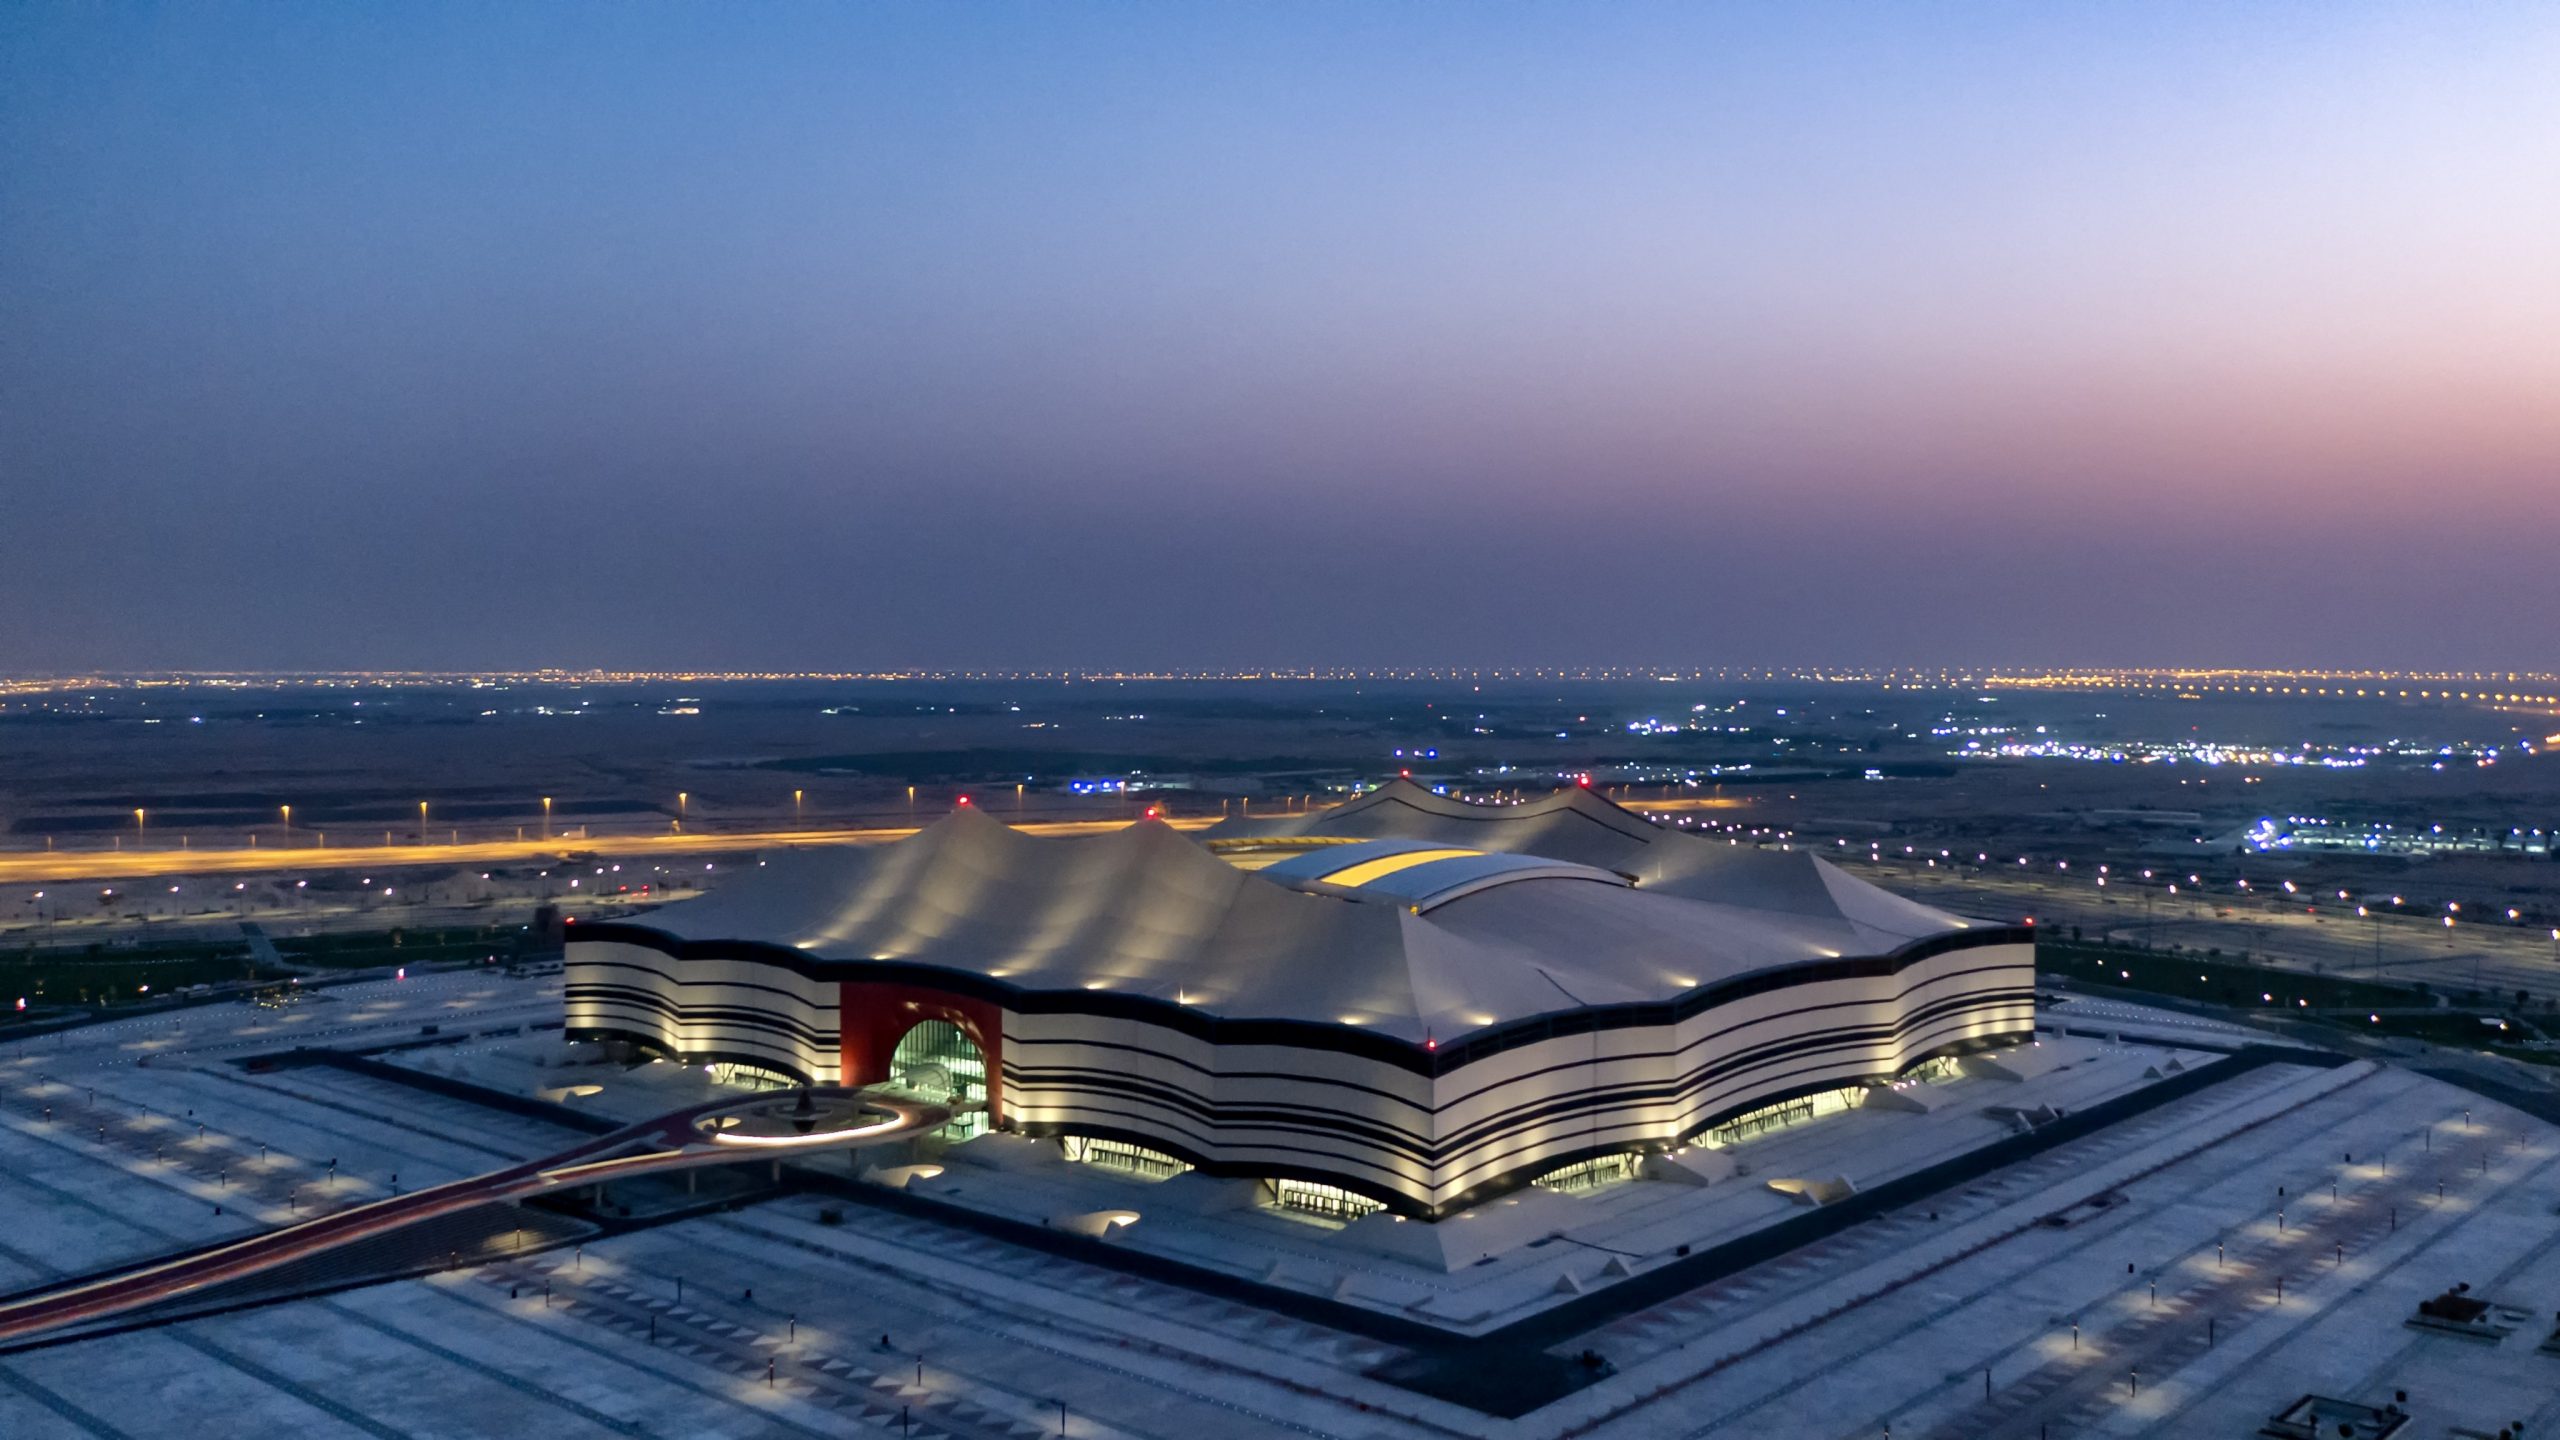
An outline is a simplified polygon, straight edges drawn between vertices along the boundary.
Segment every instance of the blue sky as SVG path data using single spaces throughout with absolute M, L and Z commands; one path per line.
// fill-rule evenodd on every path
M 132 5 L 32 4 L 0 25 L 0 604 L 0 667 L 591 663 L 723 665 L 1756 661 L 2542 663 L 2560 579 L 2560 60 L 2560 11 L 2547 6 Z

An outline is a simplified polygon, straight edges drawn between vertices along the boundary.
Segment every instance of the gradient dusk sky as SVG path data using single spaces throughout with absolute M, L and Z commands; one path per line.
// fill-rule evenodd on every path
M 0 18 L 0 669 L 578 664 L 753 666 L 1687 662 L 2215 663 L 2550 667 L 2560 572 L 2560 4 L 2356 4 L 96 4 L 27 0 Z

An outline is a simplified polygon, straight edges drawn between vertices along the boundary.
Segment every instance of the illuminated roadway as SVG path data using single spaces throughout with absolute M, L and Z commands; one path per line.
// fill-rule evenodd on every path
M 627 836 L 561 836 L 436 844 L 30 852 L 0 853 L 0 883 L 43 883 L 300 870 L 442 865 L 486 865 L 548 860 L 567 854 L 630 856 L 703 855 L 814 845 L 883 843 L 917 833 L 918 826 L 740 832 L 688 832 Z M 1057 836 L 1096 834 L 1124 828 L 1133 821 L 1117 817 L 1105 820 L 1028 822 L 1014 826 L 1028 834 Z M 1178 829 L 1200 829 L 1216 823 L 1216 816 L 1169 818 L 1162 822 Z
M 2312 963 L 2343 972 L 2398 972 L 2398 978 L 2550 993 L 2560 990 L 2560 948 L 2545 933 L 2490 924 L 2457 926 L 2458 935 L 2398 914 L 2381 931 L 2380 955 L 2375 954 L 2376 929 L 2338 913 L 2314 915 L 2227 895 L 2191 908 L 2161 896 L 2148 914 L 2134 901 L 2040 878 L 1989 873 L 1948 880 L 1887 867 L 1873 877 L 1901 894 L 1962 913 L 2033 913 L 2049 924 L 2081 924 L 2125 938 L 2183 931 L 2191 944 L 2248 950 L 2276 962 Z M 549 861 L 569 854 L 634 858 L 735 854 L 801 846 L 884 843 L 915 834 L 916 825 L 601 836 L 572 835 L 435 844 L 0 853 L 0 885 L 410 866 L 479 866 Z M 1616 798 L 1640 811 L 1747 809 L 1750 799 L 1715 795 L 1648 798 L 1611 786 Z M 1133 823 L 1127 816 L 1093 820 L 1017 822 L 1024 833 L 1054 836 L 1101 834 Z M 1221 816 L 1169 817 L 1162 822 L 1183 831 L 1207 828 Z
M 952 1118 L 948 1107 L 868 1091 L 818 1087 L 695 1105 L 610 1133 L 548 1157 L 378 1200 L 285 1227 L 100 1279 L 73 1282 L 0 1305 L 0 1346 L 65 1326 L 91 1323 L 477 1206 L 661 1171 L 891 1143 L 939 1128 Z M 816 1126 L 849 1117 L 883 1116 L 869 1123 Z

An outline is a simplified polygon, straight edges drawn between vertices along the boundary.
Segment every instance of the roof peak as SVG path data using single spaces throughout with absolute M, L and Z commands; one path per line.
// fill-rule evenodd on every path
M 1627 834 L 1665 835 L 1673 832 L 1611 800 L 1586 783 L 1560 786 L 1537 798 L 1513 802 L 1485 802 L 1444 794 L 1401 775 L 1327 813 L 1343 819 L 1383 804 L 1401 804 L 1430 813 L 1463 818 L 1531 819 L 1566 809 L 1598 819 Z

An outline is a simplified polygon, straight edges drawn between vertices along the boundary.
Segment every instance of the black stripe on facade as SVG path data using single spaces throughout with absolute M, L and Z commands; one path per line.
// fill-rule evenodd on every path
M 1782 1023 L 1794 1017 L 1840 1009 L 1856 1009 L 1903 1002 L 1920 990 L 1977 976 L 1998 975 L 2029 969 L 2023 962 L 1970 968 L 1933 977 L 1885 998 L 1872 997 L 1796 1007 L 1780 1013 L 1742 1020 L 1689 1041 L 1676 1052 L 1657 1050 L 1626 1052 L 1605 1057 L 1603 1063 L 1663 1058 L 1705 1046 L 1727 1043 L 1731 1037 L 1758 1026 Z M 1016 1047 L 1074 1045 L 1136 1053 L 1219 1082 L 1274 1080 L 1316 1081 L 1304 1072 L 1211 1068 L 1158 1047 L 1087 1037 L 1048 1038 L 1008 1030 L 1005 1037 L 1009 1057 Z M 1559 1062 L 1492 1081 L 1477 1090 L 1438 1104 L 1437 1111 L 1484 1096 L 1506 1086 L 1546 1078 L 1560 1071 L 1586 1067 L 1592 1062 L 1587 1058 Z M 1327 1077 L 1320 1080 L 1412 1109 L 1429 1111 L 1435 1108 L 1410 1096 L 1358 1082 Z M 1915 1015 L 1949 1004 L 1967 1005 L 1978 1002 L 1972 994 L 1952 1000 L 1935 1002 Z
M 840 1029 L 818 1029 L 796 1018 L 768 1009 L 692 1003 L 663 996 L 650 987 L 585 981 L 565 988 L 564 1004 L 571 1008 L 581 1005 L 622 1005 L 653 1010 L 678 1023 L 716 1022 L 734 1024 L 753 1029 L 783 1032 L 814 1048 L 833 1051 L 841 1047 Z
M 1308 1020 L 1222 1018 L 1165 1000 L 1113 991 L 1049 990 L 1018 987 L 979 973 L 909 961 L 849 961 L 817 957 L 789 946 L 745 940 L 689 941 L 631 922 L 592 922 L 575 927 L 569 944 L 622 943 L 655 951 L 683 962 L 720 961 L 773 965 L 821 982 L 883 982 L 937 989 L 1027 1015 L 1071 1014 L 1147 1022 L 1217 1046 L 1274 1045 L 1358 1055 L 1419 1075 L 1438 1076 L 1494 1054 L 1561 1035 L 1671 1025 L 1734 1000 L 1825 981 L 1887 977 L 1929 958 L 1955 950 L 2034 943 L 2030 927 L 1986 927 L 1930 936 L 1885 955 L 1818 960 L 1760 970 L 1703 985 L 1670 1000 L 1583 1007 L 1506 1023 L 1437 1049 L 1354 1027 Z
M 1381 1202 L 1394 1212 L 1427 1219 L 1448 1215 L 1520 1188 L 1541 1174 L 1586 1160 L 1655 1147 L 1659 1142 L 1652 1135 L 1622 1133 L 1632 1129 L 1651 1129 L 1650 1122 L 1626 1122 L 1585 1132 L 1587 1143 L 1541 1154 L 1529 1163 L 1510 1166 L 1434 1205 L 1399 1187 L 1413 1183 L 1407 1173 L 1365 1156 L 1253 1138 L 1229 1144 L 1225 1148 L 1250 1152 L 1253 1158 L 1221 1160 L 1190 1143 L 1187 1137 L 1145 1125 L 1146 1117 L 1110 1107 L 1071 1105 L 1076 1118 L 1025 1124 L 1021 1133 L 1042 1136 L 1071 1134 L 1119 1141 L 1167 1153 L 1212 1177 L 1256 1179 L 1289 1178 L 1342 1187 Z M 1748 1112 L 1855 1084 L 1860 1076 L 1833 1073 L 1775 1090 L 1756 1090 L 1681 1128 L 1693 1135 Z M 1941 1055 L 1964 1053 L 2025 1038 L 2032 1031 L 2023 1025 L 2017 1032 L 1957 1039 L 1911 1057 L 1913 1065 Z M 1339 1134 L 1340 1125 L 1322 1117 L 1307 1124 L 1286 1126 L 1284 1133 L 1323 1136 Z M 1467 1169 L 1474 1172 L 1514 1155 L 1539 1149 L 1544 1141 L 1518 1145 Z M 1274 1154 L 1313 1156 L 1318 1164 L 1302 1165 L 1260 1158 Z M 1133 1125 L 1093 1120 L 1096 1114 L 1140 1122 Z
M 1667 1119 L 1684 1136 L 1754 1109 L 1883 1075 L 1883 1051 L 1908 1064 L 1992 1039 L 1954 1032 L 2015 1024 L 1998 1038 L 2020 1038 L 2033 1030 L 2031 957 L 1923 976 L 1892 994 L 1805 1004 L 1719 1026 L 1687 1041 L 1592 1057 L 1554 1058 L 1450 1098 L 1420 1102 L 1373 1082 L 1294 1071 L 1211 1069 L 1135 1036 L 1031 1038 L 1007 1027 L 1001 1074 L 1018 1108 L 1066 1116 L 1024 1122 L 1027 1134 L 1082 1133 L 1165 1150 L 1210 1175 L 1301 1178 L 1366 1193 L 1402 1213 L 1430 1216 L 1501 1193 L 1561 1164 L 1660 1143 Z M 1671 1028 L 1716 1006 L 1829 982 L 1887 979 L 1925 960 L 1971 949 L 2032 943 L 2032 930 L 1999 928 L 1934 937 L 1889 955 L 1813 962 L 1735 977 L 1668 1000 L 1560 1012 L 1503 1026 L 1437 1051 L 1370 1031 L 1312 1021 L 1222 1019 L 1167 1002 L 1111 992 L 1025 990 L 974 974 L 907 962 L 837 962 L 758 942 L 682 942 L 640 925 L 583 925 L 577 944 L 631 943 L 671 962 L 572 958 L 575 1000 L 680 1024 L 748 1032 L 728 1039 L 755 1045 L 763 1034 L 827 1056 L 841 1037 L 753 1005 L 691 1005 L 663 990 L 733 988 L 784 997 L 798 1014 L 824 1005 L 788 989 L 680 974 L 687 961 L 778 965 L 813 981 L 887 981 L 992 1002 L 1011 1017 L 1055 1016 L 1122 1021 L 1219 1047 L 1273 1046 L 1315 1051 L 1434 1081 L 1513 1049 L 1618 1031 Z M 1131 1069 L 1040 1061 L 1049 1050 L 1123 1052 L 1224 1087 L 1247 1083 L 1314 1088 L 1307 1104 L 1270 1096 L 1228 1105 Z M 1526 1084 L 1547 1092 L 1439 1138 L 1363 1111 L 1419 1110 L 1428 1118 L 1465 1105 L 1500 1107 L 1499 1092 Z M 1573 1072 L 1685 1066 L 1680 1073 L 1578 1089 Z M 1816 1018 L 1830 1012 L 1883 1008 L 1891 1022 L 1821 1030 Z M 704 1052 L 699 1056 L 801 1072 L 764 1054 Z M 1491 1170 L 1445 1203 L 1424 1198 Z M 1773 1025 L 1784 1030 L 1738 1050 L 1735 1039 Z M 631 971 L 634 985 L 589 977 Z M 1366 1100 L 1325 1105 L 1325 1093 Z M 632 1036 L 664 1049 L 664 1037 Z
M 764 1054 L 723 1049 L 684 1052 L 686 1058 L 694 1062 L 741 1064 L 785 1074 L 804 1085 L 822 1084 L 820 1078 L 806 1074 L 797 1066 Z M 569 1041 L 619 1041 L 629 1043 L 645 1051 L 671 1055 L 663 1035 L 608 1026 L 572 1026 L 564 1029 L 563 1038 Z
M 1212 1083 L 1267 1082 L 1322 1085 L 1434 1115 L 1486 1099 L 1503 1088 L 1545 1081 L 1599 1064 L 1622 1065 L 1677 1061 L 1704 1047 L 1724 1051 L 1714 1061 L 1695 1066 L 1674 1084 L 1693 1089 L 1791 1052 L 1849 1044 L 1896 1045 L 1910 1031 L 1945 1013 L 1963 1013 L 1992 1003 L 2031 1001 L 2032 990 L 1971 991 L 1898 1013 L 1892 1025 L 1828 1031 L 1811 1037 L 1794 1032 L 1738 1051 L 1727 1048 L 1736 1034 L 1826 1011 L 1901 1004 L 1921 990 L 2021 968 L 2007 964 L 1959 971 L 1929 978 L 1893 997 L 1833 1002 L 1750 1019 L 1700 1036 L 1673 1050 L 1653 1049 L 1568 1059 L 1493 1080 L 1482 1088 L 1431 1103 L 1349 1078 L 1317 1076 L 1301 1071 L 1214 1070 L 1157 1047 L 1099 1038 L 1038 1039 L 1010 1032 L 1005 1037 L 1005 1079 L 1015 1089 L 1043 1084 L 1046 1076 L 1076 1073 L 1078 1066 L 1032 1064 L 1028 1057 L 1035 1049 L 1066 1046 L 1124 1052 L 1195 1073 Z M 816 1030 L 778 1013 L 685 1003 L 664 998 L 648 987 L 582 981 L 570 988 L 570 1000 L 611 1001 L 656 1012 L 676 1025 L 721 1025 L 752 1031 L 779 1031 L 821 1055 L 840 1045 L 839 1032 Z M 626 962 L 580 962 L 589 970 L 630 969 L 654 979 L 673 979 L 655 968 Z M 1443 1138 L 1444 1152 L 1473 1144 L 1480 1137 L 1465 1131 Z
M 1530 1109 L 1509 1111 L 1434 1141 L 1428 1133 L 1316 1103 L 1295 1104 L 1268 1098 L 1238 1105 L 1209 1100 L 1179 1086 L 1122 1070 L 1060 1064 L 1006 1063 L 1003 1070 L 1008 1093 L 1020 1107 L 1072 1105 L 1066 1096 L 1093 1095 L 1138 1099 L 1212 1130 L 1304 1125 L 1359 1138 L 1373 1148 L 1394 1151 L 1432 1168 L 1528 1132 L 1602 1112 L 1693 1107 L 1700 1095 L 1743 1084 L 1756 1089 L 1770 1079 L 1758 1073 L 1783 1064 L 1782 1078 L 1859 1063 L 1869 1051 L 1907 1046 L 1914 1033 L 1931 1037 L 1947 1023 L 1977 1024 L 1983 1011 L 2013 1010 L 2021 1034 L 2032 1027 L 2032 991 L 1983 992 L 1929 1013 L 1915 1014 L 1897 1026 L 1803 1034 L 1696 1066 L 1683 1075 L 1573 1090 Z M 1324 1076 L 1270 1077 L 1323 1087 L 1365 1089 Z M 1660 1061 L 1673 1051 L 1605 1060 L 1604 1064 Z M 1831 1082 L 1834 1087 L 1877 1072 L 1866 1064 L 1854 1075 Z M 1684 1135 L 1713 1122 L 1680 1125 Z M 1800 1062 L 1816 1057 L 1832 1057 L 1812 1066 Z M 1585 1069 L 1589 1061 L 1553 1069 Z

